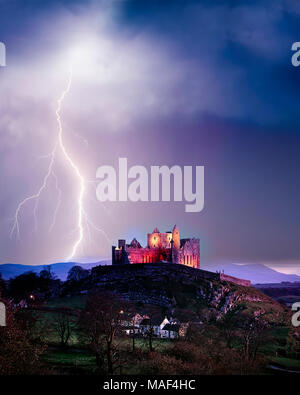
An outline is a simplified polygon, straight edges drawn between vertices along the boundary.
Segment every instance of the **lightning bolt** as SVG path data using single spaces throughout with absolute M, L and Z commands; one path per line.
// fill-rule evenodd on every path
M 13 224 L 10 234 L 11 238 L 15 232 L 20 240 L 20 229 L 19 220 L 20 214 L 25 204 L 31 201 L 35 201 L 33 213 L 34 217 L 35 228 L 37 231 L 37 212 L 40 198 L 48 183 L 51 176 L 55 179 L 55 185 L 58 196 L 57 204 L 54 211 L 52 223 L 49 228 L 49 232 L 51 232 L 55 226 L 57 214 L 61 205 L 62 192 L 58 185 L 58 179 L 54 171 L 54 165 L 57 152 L 59 148 L 66 161 L 73 171 L 78 181 L 79 190 L 77 200 L 77 222 L 76 231 L 78 232 L 78 236 L 72 247 L 69 256 L 65 259 L 68 261 L 72 259 L 76 254 L 84 238 L 84 228 L 83 221 L 85 220 L 88 233 L 90 236 L 90 227 L 104 235 L 109 244 L 111 243 L 105 232 L 90 221 L 83 206 L 83 202 L 86 189 L 86 182 L 78 166 L 69 153 L 64 143 L 63 128 L 61 116 L 62 105 L 66 96 L 69 92 L 72 84 L 73 72 L 71 67 L 66 87 L 61 94 L 57 101 L 57 106 L 55 111 L 58 128 L 58 134 L 56 143 L 51 153 L 42 158 L 50 158 L 49 164 L 41 185 L 36 193 L 26 198 L 19 203 L 15 212 Z
M 85 191 L 85 183 L 84 178 L 81 173 L 78 167 L 73 160 L 67 151 L 64 144 L 63 137 L 63 131 L 60 113 L 63 100 L 70 90 L 72 82 L 72 77 L 73 73 L 71 68 L 67 86 L 61 95 L 57 102 L 56 114 L 58 126 L 58 142 L 61 150 L 65 158 L 73 170 L 79 182 L 79 193 L 77 201 L 78 207 L 78 221 L 77 226 L 79 231 L 79 235 L 72 248 L 71 254 L 67 257 L 67 261 L 68 260 L 72 259 L 75 255 L 79 246 L 83 239 L 83 234 L 84 230 L 83 225 L 83 199 Z
M 57 148 L 57 143 L 50 155 L 50 160 L 46 175 L 45 176 L 43 180 L 42 184 L 38 191 L 34 194 L 26 198 L 18 204 L 15 214 L 14 219 L 13 225 L 10 233 L 11 239 L 13 235 L 16 231 L 17 237 L 19 239 L 20 239 L 20 235 L 19 216 L 22 209 L 25 204 L 31 201 L 35 201 L 34 214 L 35 230 L 37 227 L 37 219 L 36 212 L 37 214 L 38 203 L 42 193 L 46 188 L 50 177 L 53 170 L 54 160 L 55 162 L 55 156 Z
M 61 203 L 62 192 L 58 185 L 58 179 L 55 173 L 53 171 L 52 174 L 55 180 L 55 184 L 56 190 L 58 194 L 58 198 L 56 207 L 54 212 L 53 219 L 53 220 L 49 228 L 49 232 L 50 234 L 54 227 L 56 222 L 56 218 L 60 207 Z

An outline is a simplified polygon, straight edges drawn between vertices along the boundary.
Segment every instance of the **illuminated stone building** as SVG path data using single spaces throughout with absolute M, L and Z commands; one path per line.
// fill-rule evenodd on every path
M 126 244 L 126 240 L 119 239 L 118 247 L 112 246 L 112 264 L 136 264 L 141 263 L 170 262 L 180 264 L 195 268 L 200 268 L 200 239 L 190 238 L 180 239 L 180 235 L 178 227 L 175 225 L 172 231 L 162 233 L 156 228 L 147 237 L 147 247 L 142 247 L 140 243 L 134 238 L 130 244 Z

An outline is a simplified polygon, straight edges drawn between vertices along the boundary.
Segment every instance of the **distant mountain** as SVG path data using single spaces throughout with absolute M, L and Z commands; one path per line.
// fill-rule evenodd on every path
M 266 266 L 262 264 L 235 264 L 227 263 L 223 264 L 219 263 L 220 264 L 211 264 L 201 268 L 214 272 L 217 271 L 224 271 L 224 273 L 232 276 L 250 280 L 252 284 L 265 283 L 295 282 L 300 281 L 300 276 L 293 274 L 287 274 L 279 272 Z
M 284 274 L 268 267 L 262 264 L 235 264 L 227 263 L 223 264 L 210 264 L 201 266 L 202 269 L 208 270 L 214 272 L 219 271 L 223 271 L 227 274 L 236 277 L 250 280 L 252 284 L 265 283 L 298 282 L 300 281 L 300 276 L 292 274 Z M 68 272 L 74 265 L 78 265 L 86 269 L 90 269 L 99 265 L 111 265 L 111 260 L 103 260 L 93 263 L 86 263 L 66 262 L 54 263 L 50 265 L 53 273 L 61 280 L 66 280 Z M 37 273 L 44 269 L 46 265 L 33 266 L 17 264 L 0 264 L 0 272 L 4 279 L 9 279 L 29 271 Z
M 92 263 L 87 263 L 65 262 L 55 263 L 48 265 L 40 265 L 36 266 L 16 264 L 10 264 L 12 263 L 4 264 L 0 264 L 0 272 L 3 279 L 8 279 L 22 274 L 29 271 L 33 272 L 38 273 L 46 267 L 50 266 L 53 273 L 60 279 L 64 281 L 67 277 L 68 272 L 73 266 L 77 265 L 82 267 L 85 269 L 90 269 L 96 266 L 101 265 L 110 265 L 112 260 L 103 260 L 98 262 Z

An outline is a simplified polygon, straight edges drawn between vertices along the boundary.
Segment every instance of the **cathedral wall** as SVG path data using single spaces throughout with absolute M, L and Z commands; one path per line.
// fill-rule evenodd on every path
M 199 239 L 188 239 L 184 244 L 180 251 L 179 256 L 179 263 L 182 264 L 199 269 L 200 267 L 200 243 Z
M 130 263 L 149 263 L 158 262 L 162 260 L 167 260 L 169 255 L 170 258 L 170 253 L 168 254 L 164 251 L 163 250 L 162 252 L 160 248 L 135 248 L 137 249 L 131 248 L 127 248 L 128 257 Z
M 147 235 L 147 243 L 148 247 L 153 248 L 171 248 L 172 233 L 152 233 Z

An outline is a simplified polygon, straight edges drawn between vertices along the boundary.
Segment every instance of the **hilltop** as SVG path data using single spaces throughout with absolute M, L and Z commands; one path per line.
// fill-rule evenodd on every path
M 107 266 L 98 266 L 93 268 L 89 277 L 74 289 L 66 287 L 65 292 L 72 294 L 85 293 L 97 289 L 109 290 L 119 294 L 123 299 L 143 305 L 156 305 L 167 311 L 179 310 L 189 312 L 198 315 L 202 314 L 203 309 L 209 310 L 212 314 L 221 315 L 238 305 L 244 303 L 252 310 L 263 310 L 273 315 L 272 320 L 276 320 L 276 316 L 284 311 L 283 307 L 275 301 L 255 288 L 234 283 L 230 281 L 219 280 L 216 273 L 195 269 L 182 265 L 167 263 L 151 264 L 142 264 Z

